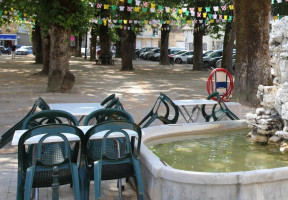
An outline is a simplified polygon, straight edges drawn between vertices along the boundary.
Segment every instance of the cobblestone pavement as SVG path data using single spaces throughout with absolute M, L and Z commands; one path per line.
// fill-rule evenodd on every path
M 138 60 L 133 62 L 135 70 L 127 72 L 125 71 L 120 71 L 121 65 L 120 59 L 116 61 L 115 65 L 103 66 L 82 58 L 71 58 L 70 65 L 70 70 L 76 77 L 76 81 L 71 93 L 50 93 L 46 92 L 47 84 L 47 77 L 33 75 L 41 70 L 41 65 L 34 63 L 33 56 L 18 56 L 12 60 L 10 56 L 2 55 L 0 58 L 0 105 L 1 109 L 0 122 L 0 136 L 21 119 L 28 111 L 37 97 L 40 96 L 49 103 L 99 102 L 112 93 L 119 97 L 126 110 L 134 117 L 135 122 L 139 122 L 148 112 L 161 91 L 166 94 L 172 99 L 206 98 L 207 94 L 206 89 L 206 82 L 211 70 L 207 71 L 192 71 L 191 66 L 186 64 L 170 66 L 161 66 L 154 62 L 150 62 Z M 17 178 L 17 147 L 9 145 L 0 150 L 0 200 L 11 200 L 16 198 Z M 102 191 L 102 199 L 119 199 L 115 180 L 103 182 Z M 60 199 L 73 199 L 70 187 L 61 187 L 60 195 Z M 127 199 L 136 199 L 134 191 L 129 184 L 125 183 L 125 189 L 124 194 Z M 50 189 L 40 189 L 40 200 L 51 199 Z M 243 106 L 241 119 L 245 118 L 246 112 L 254 112 L 253 108 Z M 93 195 L 93 185 L 91 181 L 91 199 L 94 199 Z M 179 122 L 184 122 L 182 118 Z

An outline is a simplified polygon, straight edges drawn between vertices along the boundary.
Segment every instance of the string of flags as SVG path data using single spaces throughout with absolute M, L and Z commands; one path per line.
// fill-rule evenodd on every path
M 180 16 L 190 16 L 194 18 L 194 20 L 160 20 L 156 19 L 146 20 L 139 20 L 117 19 L 105 18 L 99 17 L 95 19 L 90 20 L 91 23 L 107 26 L 111 28 L 116 28 L 140 31 L 144 28 L 139 27 L 139 25 L 151 25 L 152 27 L 156 24 L 168 24 L 174 27 L 178 27 L 187 25 L 192 26 L 195 24 L 199 24 L 198 29 L 204 28 L 205 24 L 212 23 L 216 23 L 229 22 L 233 21 L 233 16 L 234 6 L 227 4 L 205 7 L 192 7 L 174 8 L 157 4 L 151 2 L 139 0 L 117 0 L 120 2 L 125 2 L 131 5 L 125 6 L 121 6 L 102 3 L 90 3 L 91 7 L 99 9 L 110 10 L 114 12 L 123 12 L 125 11 L 139 13 L 167 13 Z M 0 18 L 2 18 L 18 24 L 23 24 L 30 25 L 33 27 L 35 23 L 34 18 L 38 15 L 29 16 L 25 13 L 21 13 L 17 11 L 12 8 L 8 10 L 0 10 Z M 288 2 L 288 0 L 271 0 L 271 4 L 275 4 L 284 2 Z M 281 18 L 281 16 L 272 16 L 273 20 Z M 4 0 L 0 0 L 0 6 L 2 1 Z

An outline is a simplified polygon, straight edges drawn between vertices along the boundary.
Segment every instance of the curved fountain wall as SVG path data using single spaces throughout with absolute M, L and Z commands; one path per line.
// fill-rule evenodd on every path
M 144 145 L 154 140 L 184 136 L 192 135 L 201 132 L 225 129 L 234 129 L 247 127 L 246 121 L 240 120 L 236 121 L 226 121 L 209 123 L 195 124 L 186 124 L 168 125 L 156 126 L 144 129 L 141 151 L 140 161 L 145 195 L 145 199 L 158 200 L 211 200 L 209 199 L 218 200 L 282 200 L 287 199 L 288 177 L 288 167 L 263 170 L 245 171 L 240 172 L 222 173 L 193 172 L 175 169 L 160 161 L 161 160 Z

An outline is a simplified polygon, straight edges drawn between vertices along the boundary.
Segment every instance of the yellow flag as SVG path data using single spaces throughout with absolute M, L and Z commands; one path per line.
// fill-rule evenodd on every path
M 155 8 L 156 6 L 156 4 L 151 3 L 151 8 Z
M 135 7 L 134 10 L 135 12 L 139 12 L 140 8 L 141 7 Z
M 202 12 L 202 7 L 198 7 L 198 12 Z
M 228 16 L 226 15 L 224 15 L 224 20 L 227 20 Z
M 109 5 L 108 4 L 104 4 L 104 9 L 109 9 Z

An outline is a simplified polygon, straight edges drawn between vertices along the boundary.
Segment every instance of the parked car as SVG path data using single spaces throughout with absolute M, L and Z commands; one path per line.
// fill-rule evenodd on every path
M 11 51 L 3 46 L 0 46 L 0 55 L 4 54 L 8 54 L 9 56 L 11 53 Z
M 235 64 L 236 54 L 233 54 L 232 57 L 232 68 L 234 72 L 235 69 Z M 222 63 L 222 58 L 218 60 L 215 65 L 216 68 L 220 68 Z
M 222 50 L 217 50 L 212 52 L 206 56 L 204 57 L 203 58 L 204 66 L 208 68 L 210 67 L 210 62 L 209 64 L 210 59 L 218 57 L 222 57 L 223 50 L 221 49 Z
M 141 48 L 139 51 L 139 58 L 143 58 L 144 54 L 151 50 L 157 48 L 155 47 L 143 47 L 145 48 Z
M 220 57 L 211 58 L 209 61 L 209 66 L 213 68 L 215 68 L 216 62 L 221 59 L 222 59 L 222 56 Z
M 170 54 L 170 52 L 174 52 L 172 51 L 176 52 L 175 51 L 187 50 L 185 48 L 179 47 L 169 47 L 168 50 L 168 54 Z
M 160 61 L 160 52 L 153 54 L 150 58 L 150 60 L 156 61 Z
M 32 54 L 33 50 L 32 46 L 22 46 L 18 49 L 16 49 L 15 54 L 18 55 L 25 55 Z
M 147 60 L 145 59 L 147 59 L 147 55 L 155 52 L 153 51 L 156 50 L 156 48 L 155 48 L 152 49 L 146 52 L 144 52 L 140 54 L 140 58 Z M 157 50 L 158 49 L 159 49 L 158 47 Z
M 146 59 L 149 60 L 153 60 L 153 58 L 152 58 L 156 53 L 160 53 L 160 48 L 158 49 L 150 50 L 152 51 L 146 54 Z
M 213 59 L 218 60 L 222 58 L 223 50 L 217 50 L 215 51 L 214 51 L 205 57 L 203 57 L 204 64 L 207 68 L 212 67 L 210 64 L 210 60 Z M 235 54 L 236 53 L 236 49 L 233 49 L 233 53 Z
M 188 55 L 187 62 L 189 64 L 193 64 L 193 55 L 189 56 Z M 211 53 L 212 52 L 214 51 L 211 50 L 209 51 L 207 51 L 203 53 L 203 57 L 204 57 Z
M 188 51 L 186 52 L 185 52 L 181 54 L 173 56 L 174 60 L 175 63 L 180 64 L 184 62 L 188 62 L 187 61 L 188 56 L 193 55 L 194 51 Z

